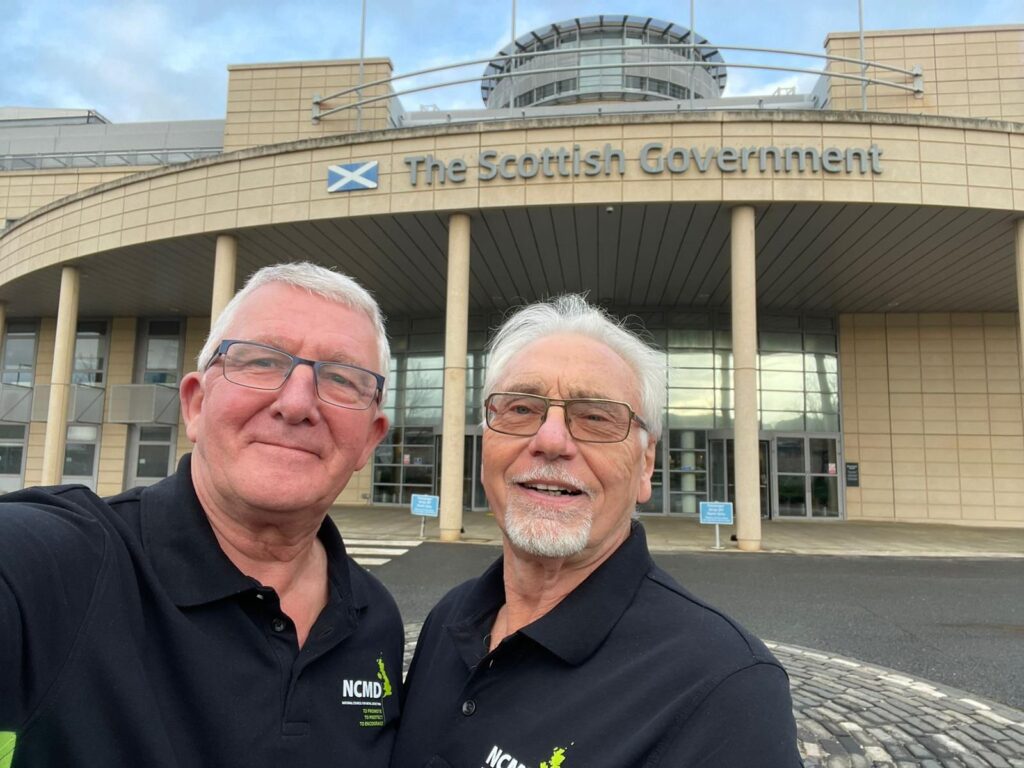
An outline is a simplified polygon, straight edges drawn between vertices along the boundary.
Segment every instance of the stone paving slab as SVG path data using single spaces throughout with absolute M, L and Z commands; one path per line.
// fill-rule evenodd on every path
M 806 768 L 1024 768 L 1024 712 L 949 687 L 919 679 L 879 666 L 795 646 L 767 642 L 790 676 L 800 752 Z M 414 623 L 406 625 L 405 668 L 409 665 L 422 624 Z

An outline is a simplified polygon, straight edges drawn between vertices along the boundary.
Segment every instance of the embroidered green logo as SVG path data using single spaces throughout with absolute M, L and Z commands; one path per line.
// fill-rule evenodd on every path
M 377 657 L 378 672 L 376 677 L 383 683 L 383 699 L 392 696 L 392 687 L 384 665 L 383 655 Z
M 10 768 L 13 758 L 17 737 L 14 732 L 10 732 L 0 731 L 0 768 Z
M 355 679 L 345 678 L 342 682 L 342 705 L 357 707 L 360 714 L 358 724 L 362 727 L 382 727 L 386 721 L 384 701 L 393 695 L 393 687 L 386 669 L 382 652 L 375 660 L 376 669 L 373 676 L 367 675 L 367 679 Z
M 565 754 L 566 748 L 560 747 L 556 747 L 553 751 L 549 761 L 542 761 L 539 768 L 560 768 L 563 764 L 565 760 Z

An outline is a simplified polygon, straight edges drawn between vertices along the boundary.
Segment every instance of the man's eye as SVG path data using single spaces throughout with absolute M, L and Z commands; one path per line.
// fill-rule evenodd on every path
M 276 369 L 282 367 L 282 360 L 271 357 L 254 357 L 241 360 L 240 363 L 248 368 L 255 369 Z

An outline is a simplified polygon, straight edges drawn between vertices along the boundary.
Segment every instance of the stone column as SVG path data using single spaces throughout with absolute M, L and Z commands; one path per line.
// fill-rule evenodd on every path
M 740 550 L 757 551 L 761 545 L 757 396 L 757 336 L 755 210 L 752 206 L 743 205 L 732 208 L 731 229 L 731 276 L 732 334 L 734 365 L 735 443 L 735 502 L 737 543 Z
M 76 335 L 80 283 L 78 268 L 66 266 L 62 269 L 54 354 L 51 377 L 45 436 L 41 485 L 58 485 L 62 479 L 67 430 L 67 414 L 70 395 L 72 366 Z
M 1024 385 L 1024 218 L 1016 220 L 1015 235 L 1016 267 L 1017 297 L 1018 301 L 1018 333 L 1020 377 Z
M 466 425 L 466 368 L 467 350 L 471 220 L 467 213 L 453 213 L 449 218 L 448 269 L 447 282 L 445 338 L 440 515 L 440 536 L 442 541 L 458 541 L 462 531 L 464 444 Z
M 235 289 L 237 254 L 237 239 L 234 235 L 226 234 L 221 234 L 217 236 L 215 256 L 215 263 L 210 320 L 212 326 L 221 312 L 234 295 Z

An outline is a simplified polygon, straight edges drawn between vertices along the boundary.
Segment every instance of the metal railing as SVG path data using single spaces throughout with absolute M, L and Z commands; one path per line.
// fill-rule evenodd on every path
M 0 171 L 97 168 L 136 166 L 156 166 L 171 165 L 220 154 L 224 151 L 222 147 L 200 147 L 194 148 L 63 152 L 0 155 Z
M 412 94 L 466 84 L 530 75 L 558 73 L 577 73 L 590 70 L 645 68 L 664 65 L 644 61 L 585 64 L 580 63 L 564 66 L 515 71 L 513 63 L 524 59 L 550 56 L 585 55 L 598 51 L 603 53 L 665 49 L 691 52 L 724 50 L 774 54 L 819 59 L 829 63 L 847 63 L 855 65 L 864 73 L 869 69 L 899 75 L 910 82 L 901 82 L 866 75 L 800 67 L 768 64 L 730 63 L 682 57 L 670 65 L 674 67 L 694 67 L 707 70 L 737 68 L 814 75 L 898 90 L 921 96 L 924 92 L 923 70 L 917 64 L 909 69 L 856 58 L 781 49 L 687 43 L 672 44 L 613 46 L 590 49 L 583 47 L 556 49 L 491 57 L 426 68 L 364 83 L 325 96 L 315 95 L 312 100 L 311 116 L 313 124 L 331 115 Z M 511 66 L 505 72 L 489 72 L 482 75 L 442 81 L 395 90 L 393 85 L 399 81 L 495 62 L 507 62 Z M 358 94 L 378 86 L 389 86 L 388 93 L 359 99 Z M 324 109 L 326 102 L 346 97 L 357 93 L 357 100 Z

